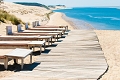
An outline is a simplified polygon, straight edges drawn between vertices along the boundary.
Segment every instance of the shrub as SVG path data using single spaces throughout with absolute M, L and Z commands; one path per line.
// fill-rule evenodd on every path
M 18 19 L 17 17 L 6 12 L 7 11 L 0 10 L 0 21 L 4 23 L 8 22 L 6 21 L 11 21 L 12 24 L 17 25 L 21 23 L 22 24 L 23 24 L 22 20 Z
M 52 10 L 50 13 L 46 13 L 46 17 L 50 20 L 50 16 L 53 12 Z
M 33 3 L 27 2 L 15 2 L 13 3 L 24 5 L 30 6 L 34 6 L 43 7 L 49 10 L 49 6 L 48 8 L 46 5 L 38 3 L 34 3 L 33 1 Z

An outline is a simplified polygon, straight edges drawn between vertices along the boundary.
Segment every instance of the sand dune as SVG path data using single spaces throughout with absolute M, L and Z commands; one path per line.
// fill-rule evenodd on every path
M 41 22 L 41 24 L 43 24 L 47 23 L 48 19 L 49 20 L 46 15 L 46 14 L 51 12 L 51 10 L 47 10 L 46 8 L 33 6 L 26 6 L 12 3 L 8 2 L 3 2 L 5 3 L 1 5 L 1 8 L 8 12 L 9 13 L 14 15 L 18 18 L 22 20 L 22 21 L 26 23 L 26 22 L 30 23 L 30 28 L 31 26 L 33 21 L 37 21 L 36 20 Z M 13 26 L 14 27 L 13 30 L 14 31 L 18 30 L 16 29 L 18 28 L 14 25 L 10 23 L 4 24 L 5 23 L 0 23 L 0 27 L 1 29 L 0 34 L 4 34 L 5 36 L 6 32 L 6 29 L 5 31 L 6 26 Z
M 19 18 L 25 22 L 27 22 L 31 23 L 36 20 L 42 21 L 40 20 L 46 18 L 46 19 L 48 18 L 44 15 L 47 13 L 51 12 L 51 10 L 47 10 L 46 8 L 33 6 L 26 6 L 12 3 L 8 2 L 5 2 L 4 5 L 3 3 L 1 7 L 3 7 L 3 9 L 11 14 L 12 14 Z

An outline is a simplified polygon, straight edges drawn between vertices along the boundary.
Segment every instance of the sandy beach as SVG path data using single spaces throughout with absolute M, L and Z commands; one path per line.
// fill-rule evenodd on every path
M 120 45 L 120 40 L 119 35 L 120 37 L 120 31 L 104 30 L 95 30 L 96 33 L 98 37 L 100 45 L 101 45 L 103 51 L 107 62 L 109 66 L 107 73 L 105 73 L 100 80 L 120 80 L 120 75 L 119 77 L 120 71 L 120 49 L 119 51 Z M 55 13 L 50 16 L 50 21 L 46 24 L 49 25 L 68 25 L 69 30 L 71 30 L 75 29 L 75 26 L 72 26 L 71 23 L 68 22 L 64 20 L 62 16 L 64 15 L 61 13 L 55 12 L 57 13 Z M 1 71 L 0 69 L 0 78 L 5 77 L 9 75 L 11 75 L 15 73 L 14 71 L 6 71 L 2 69 Z M 0 33 L 1 35 L 5 35 L 6 34 L 6 30 L 5 29 L 6 25 L 11 25 L 13 26 L 12 24 L 6 24 L 2 23 L 0 26 Z M 20 18 L 24 21 L 28 21 L 31 22 L 37 20 L 39 20 L 39 18 L 35 19 L 31 19 L 33 20 L 29 21 L 33 16 L 29 16 L 29 18 L 28 19 L 24 18 L 24 14 L 22 18 Z M 7 51 L 5 53 L 4 50 L 0 50 L 1 52 L 0 54 L 2 55 L 7 53 Z M 33 63 L 37 58 L 39 56 L 33 56 Z M 28 63 L 29 59 L 30 58 L 26 58 L 25 61 L 25 63 Z M 21 14 L 17 14 L 15 13 L 16 16 L 21 16 Z M 14 25 L 14 31 L 16 30 L 16 26 Z M 8 64 L 12 64 L 14 62 L 12 61 Z M 3 65 L 0 65 L 0 67 L 3 67 Z M 9 51 L 10 51 L 12 50 L 7 50 Z M 45 17 L 40 17 L 43 18 Z
M 105 73 L 105 75 L 100 79 L 103 80 L 120 80 L 120 75 L 119 77 L 120 71 L 120 48 L 119 50 L 120 46 L 120 40 L 119 35 L 120 37 L 120 31 L 108 30 L 95 30 L 96 33 L 98 37 L 100 45 L 101 45 L 103 51 L 107 62 L 109 66 L 107 73 Z
M 54 14 L 50 16 L 50 21 L 45 25 L 67 25 L 69 30 L 71 30 L 75 29 L 75 26 L 72 26 L 72 23 L 70 23 L 63 19 L 63 14 L 58 12 L 54 13 Z

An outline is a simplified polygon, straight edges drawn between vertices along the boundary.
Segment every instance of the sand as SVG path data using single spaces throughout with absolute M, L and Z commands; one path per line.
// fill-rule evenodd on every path
M 47 10 L 46 8 L 33 6 L 26 6 L 12 3 L 8 2 L 3 2 L 5 3 L 0 6 L 4 8 L 3 9 L 11 14 L 15 15 L 16 16 L 22 20 L 23 22 L 27 22 L 31 23 L 36 20 L 40 21 L 44 19 L 47 19 L 46 14 L 47 13 L 51 12 L 51 10 Z
M 100 45 L 101 45 L 103 51 L 107 62 L 109 66 L 107 73 L 100 79 L 103 80 L 120 80 L 120 75 L 119 77 L 120 71 L 120 31 L 106 30 L 95 30 L 96 33 L 98 37 Z
M 72 24 L 63 19 L 63 14 L 58 12 L 55 12 L 57 13 L 53 13 L 55 14 L 50 16 L 50 21 L 45 25 L 65 25 L 69 26 L 68 29 L 71 30 L 72 30 L 76 27 L 72 26 Z
M 107 73 L 105 73 L 100 80 L 120 80 L 120 75 L 119 77 L 120 71 L 120 48 L 119 50 L 120 46 L 120 40 L 119 35 L 120 37 L 120 31 L 100 30 L 95 30 L 96 33 L 98 37 L 100 45 L 101 45 L 103 51 L 107 62 L 109 66 Z M 50 16 L 50 21 L 46 24 L 49 25 L 68 25 L 70 30 L 72 30 L 76 28 L 70 23 L 66 21 L 62 18 L 63 14 L 61 13 L 55 13 Z M 15 73 L 14 71 L 6 71 L 3 69 L 1 70 L 0 71 L 0 78 L 5 77 L 9 75 L 11 75 Z M 1 35 L 5 35 L 6 33 L 5 26 L 8 25 L 13 25 L 11 24 L 3 24 L 3 22 L 0 26 L 0 33 Z M 36 19 L 28 20 L 32 18 L 32 16 L 29 16 L 27 19 L 23 17 L 21 18 L 23 21 L 27 21 L 31 22 L 35 20 L 37 20 L 37 17 Z M 37 56 L 33 56 L 33 62 L 39 57 Z M 29 58 L 26 58 L 25 63 L 29 63 Z M 5 54 L 4 50 L 0 50 L 1 52 L 0 54 L 2 55 L 1 53 Z M 16 16 L 20 16 L 18 15 L 22 16 L 20 15 L 22 14 L 12 13 L 16 15 Z M 14 31 L 16 30 L 16 26 L 14 24 Z M 13 61 L 12 61 L 8 64 L 13 64 Z M 3 65 L 0 65 L 0 67 L 3 67 Z M 43 19 L 46 17 L 42 16 Z M 29 10 L 28 7 L 27 9 Z M 24 9 L 26 9 L 25 7 Z M 18 8 L 19 10 L 19 7 Z M 34 12 L 33 13 L 34 15 Z

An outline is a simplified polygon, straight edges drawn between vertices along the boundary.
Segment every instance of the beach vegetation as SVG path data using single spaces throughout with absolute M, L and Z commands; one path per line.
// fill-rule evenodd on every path
M 50 8 L 56 9 L 58 7 L 65 8 L 67 6 L 63 5 L 48 5 L 49 8 L 52 9 Z
M 14 2 L 14 3 L 23 5 L 30 6 L 34 6 L 43 7 L 49 10 L 50 10 L 49 7 L 46 6 L 46 5 L 38 3 L 35 3 L 31 2 L 33 3 L 29 2 Z
M 65 5 L 64 5 L 57 5 L 55 6 L 66 7 Z
M 7 12 L 3 10 L 0 10 L 0 22 L 6 23 L 10 21 L 12 24 L 16 25 L 20 24 L 24 24 L 24 22 L 16 17 L 17 16 L 12 15 Z
M 53 11 L 52 11 L 48 13 L 46 13 L 46 17 L 50 20 L 50 15 L 53 14 Z
M 51 5 L 47 6 L 50 8 L 55 8 L 55 6 Z

